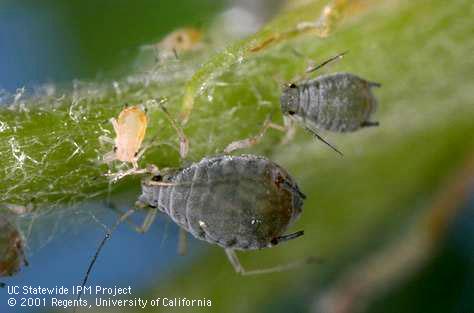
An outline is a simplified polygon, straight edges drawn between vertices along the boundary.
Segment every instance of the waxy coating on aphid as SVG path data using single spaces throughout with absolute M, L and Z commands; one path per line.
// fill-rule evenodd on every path
M 240 156 L 221 156 L 206 158 L 184 169 L 169 175 L 158 175 L 142 182 L 142 193 L 138 202 L 157 208 L 170 216 L 172 220 L 195 237 L 221 246 L 226 249 L 239 250 L 258 249 L 272 246 L 281 241 L 295 238 L 303 233 L 283 236 L 289 225 L 299 217 L 305 196 L 300 192 L 296 183 L 284 169 L 266 158 L 259 156 L 244 155 Z
M 367 81 L 355 75 L 348 73 L 338 73 L 320 76 L 315 79 L 303 82 L 299 84 L 291 84 L 284 89 L 280 99 L 282 112 L 294 119 L 300 122 L 311 130 L 321 129 L 338 132 L 347 132 L 354 131 L 363 127 L 374 126 L 378 125 L 378 122 L 370 121 L 370 117 L 375 111 L 377 106 L 377 102 L 371 90 L 372 87 L 379 87 L 380 84 Z
M 124 109 L 120 112 L 117 120 L 111 119 L 116 135 L 114 142 L 114 151 L 104 156 L 104 160 L 108 162 L 115 160 L 132 163 L 134 167 L 138 167 L 137 162 L 138 158 L 137 157 L 143 140 L 145 135 L 148 122 L 147 114 L 142 109 L 137 106 L 132 106 Z

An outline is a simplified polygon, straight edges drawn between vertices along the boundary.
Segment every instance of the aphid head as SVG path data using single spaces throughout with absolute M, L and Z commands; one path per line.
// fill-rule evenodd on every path
M 172 182 L 173 174 L 177 171 L 173 169 L 167 169 L 159 170 L 155 167 L 147 169 L 153 176 L 144 179 L 141 185 L 142 189 L 142 193 L 138 199 L 136 203 L 136 207 L 148 207 L 157 208 L 162 211 L 165 209 L 158 204 L 157 194 L 160 188 L 168 188 Z
M 114 147 L 114 152 L 116 155 L 116 159 L 123 162 L 131 162 L 138 161 L 137 158 L 138 154 L 138 150 L 134 149 L 136 147 L 128 146 L 122 144 Z
M 291 115 L 289 116 L 296 114 L 298 107 L 299 97 L 298 88 L 296 84 L 292 83 L 286 86 L 283 90 L 282 94 L 280 98 L 281 109 L 283 114 L 286 115 Z

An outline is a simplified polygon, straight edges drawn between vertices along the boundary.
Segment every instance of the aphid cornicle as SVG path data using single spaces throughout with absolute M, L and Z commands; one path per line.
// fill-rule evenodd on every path
M 197 238 L 223 247 L 236 271 L 243 274 L 259 273 L 263 270 L 246 272 L 239 263 L 234 250 L 248 250 L 265 248 L 303 235 L 302 231 L 287 235 L 283 235 L 287 228 L 300 216 L 305 197 L 292 177 L 282 168 L 268 159 L 260 156 L 249 155 L 233 156 L 224 155 L 204 159 L 188 167 L 176 172 L 167 174 L 162 173 L 142 182 L 142 194 L 139 198 L 139 202 L 166 213 L 174 222 Z

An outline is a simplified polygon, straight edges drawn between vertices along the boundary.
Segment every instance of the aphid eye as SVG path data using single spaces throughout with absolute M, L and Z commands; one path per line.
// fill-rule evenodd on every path
M 115 146 L 114 145 L 113 152 L 117 152 L 117 146 Z
M 150 180 L 157 182 L 158 182 L 162 181 L 163 177 L 161 175 L 157 175 L 155 176 Z
M 292 89 L 297 88 L 296 84 L 292 83 L 291 84 L 290 83 L 288 87 Z
M 178 35 L 177 38 L 177 42 L 179 43 L 183 42 L 183 38 L 182 35 Z
M 288 112 L 289 115 L 293 115 L 297 112 L 293 111 L 288 111 Z
M 134 157 L 137 157 L 138 153 L 139 152 L 135 152 L 134 155 Z

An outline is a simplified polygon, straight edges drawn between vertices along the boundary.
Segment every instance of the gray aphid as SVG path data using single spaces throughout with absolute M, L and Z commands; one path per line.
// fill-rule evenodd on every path
M 141 195 L 138 201 L 156 208 L 170 216 L 174 222 L 197 238 L 226 248 L 243 250 L 258 249 L 272 246 L 288 238 L 283 234 L 290 224 L 299 217 L 305 196 L 299 189 L 296 183 L 285 170 L 267 158 L 252 155 L 232 156 L 223 156 L 206 158 L 174 174 L 168 175 L 155 175 L 152 179 L 143 181 Z
M 355 75 L 348 73 L 337 73 L 320 76 L 315 79 L 304 82 L 300 84 L 291 84 L 284 90 L 280 100 L 282 112 L 290 116 L 312 130 L 321 129 L 338 132 L 347 132 L 354 131 L 362 127 L 377 126 L 378 122 L 370 121 L 370 117 L 375 111 L 377 106 L 377 102 L 371 90 L 372 87 L 379 87 L 380 84 L 367 81 Z

